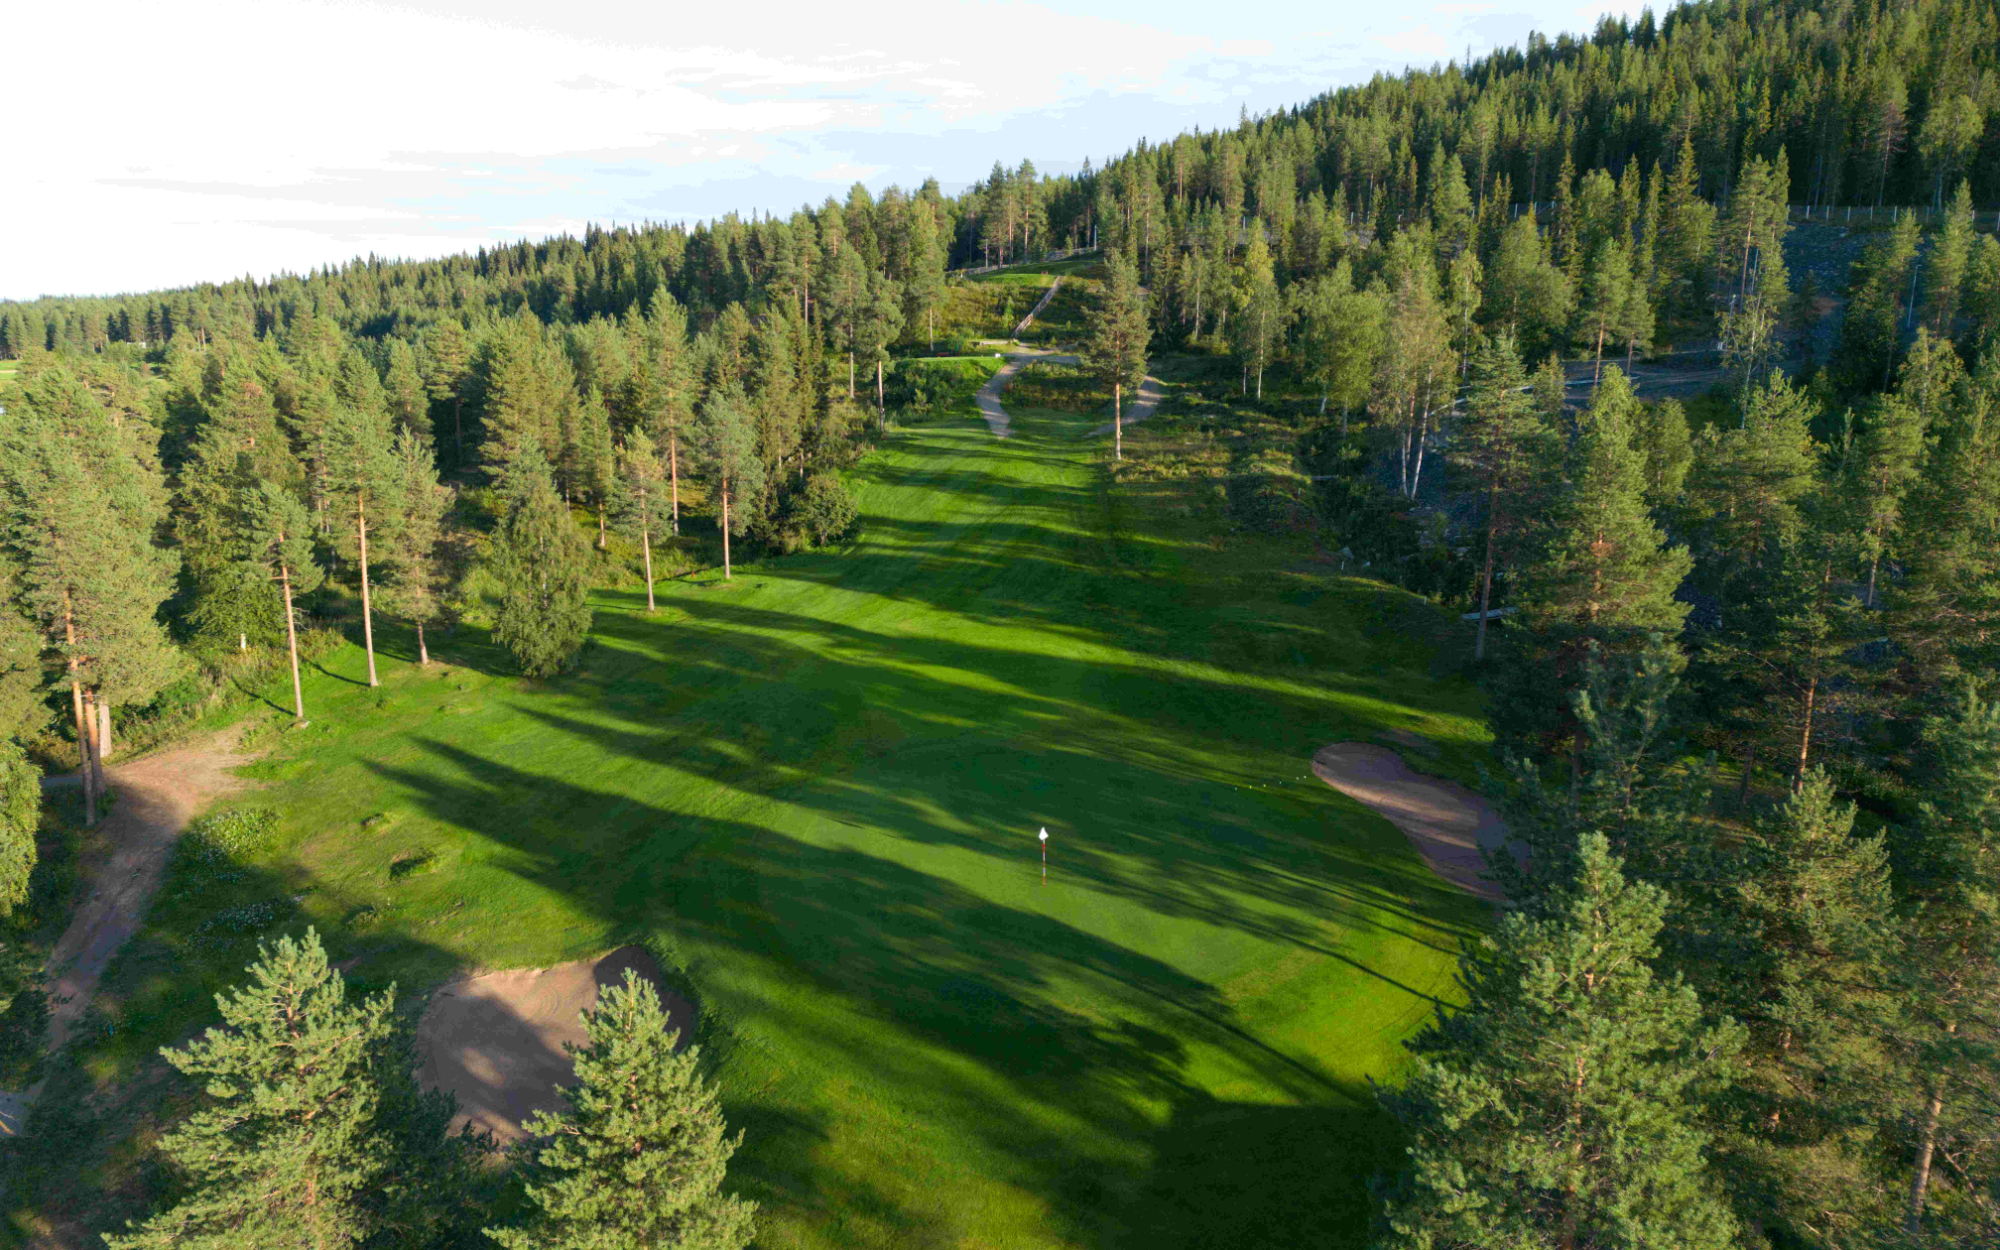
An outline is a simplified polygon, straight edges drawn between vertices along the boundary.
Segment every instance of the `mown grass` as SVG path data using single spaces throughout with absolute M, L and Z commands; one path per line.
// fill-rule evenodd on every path
M 370 691 L 353 647 L 309 674 L 307 728 L 270 706 L 251 725 L 270 753 L 247 772 L 265 784 L 234 802 L 276 812 L 276 834 L 222 879 L 191 859 L 175 869 L 146 928 L 110 969 L 82 1070 L 100 1090 L 148 1072 L 155 1049 L 210 1019 L 212 992 L 238 975 L 258 935 L 317 925 L 355 980 L 416 993 L 471 968 L 544 965 L 641 940 L 698 1003 L 732 1123 L 748 1131 L 731 1182 L 763 1205 L 760 1246 L 1359 1246 L 1371 1215 L 1365 1181 L 1396 1145 L 1365 1084 L 1402 1070 L 1400 1043 L 1452 989 L 1453 957 L 1477 910 L 1431 877 L 1394 828 L 1309 776 L 1310 752 L 1327 742 L 1411 729 L 1439 743 L 1455 771 L 1485 748 L 1471 687 L 1433 676 L 1432 610 L 1408 594 L 1331 572 L 1296 541 L 1223 534 L 1204 472 L 1109 475 L 1093 417 L 1022 408 L 1005 443 L 968 417 L 901 432 L 852 473 L 865 528 L 852 546 L 665 584 L 655 616 L 633 590 L 601 592 L 594 641 L 575 673 L 547 684 L 519 680 L 476 629 L 433 639 L 429 670 L 400 631 L 382 628 L 384 687 Z M 101 1189 L 136 1195 L 129 1149 L 84 1169 Z M 1035 830 L 1051 831 L 1049 884 L 1039 879 Z M 1127 439 L 1129 457 L 1154 455 L 1144 426 Z

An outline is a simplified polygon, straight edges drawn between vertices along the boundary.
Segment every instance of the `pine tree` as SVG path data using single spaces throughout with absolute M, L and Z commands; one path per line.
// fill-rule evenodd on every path
M 1933 1211 L 1932 1175 L 1940 1152 L 1957 1137 L 1989 1141 L 1995 1138 L 2000 1075 L 1992 1060 L 2000 1041 L 2000 911 L 1993 902 L 2000 894 L 2000 706 L 1981 700 L 1969 686 L 1949 712 L 1928 718 L 1923 731 L 1928 759 L 1919 818 L 1890 845 L 1905 941 L 1903 1006 L 1909 1017 L 1908 1065 L 1918 1096 L 1904 1232 L 1913 1239 L 1923 1233 L 1927 1217 L 1947 1235 L 1954 1210 Z M 1970 1189 L 1997 1179 L 1991 1158 L 1979 1164 L 1986 1175 L 1961 1177 Z
M 1678 632 L 1688 608 L 1674 596 L 1693 564 L 1685 549 L 1671 547 L 1645 510 L 1645 456 L 1632 445 L 1632 425 L 1639 407 L 1623 374 L 1615 365 L 1608 368 L 1589 410 L 1581 415 L 1563 496 L 1554 509 L 1544 558 L 1530 564 L 1523 577 L 1522 609 L 1537 629 L 1573 630 L 1594 638 L 1647 629 Z
M 1876 604 L 1878 575 L 1883 559 L 1895 553 L 1904 527 L 1904 502 L 1918 479 L 1924 451 L 1924 423 L 1917 409 L 1899 397 L 1884 397 L 1871 408 L 1865 424 L 1849 451 L 1841 485 L 1859 556 L 1868 567 L 1864 605 L 1871 608 Z
M 370 1194 L 398 1164 L 377 1123 L 382 1101 L 379 1073 L 371 1070 L 392 1036 L 393 991 L 351 1003 L 316 934 L 309 928 L 303 941 L 282 937 L 249 966 L 250 984 L 216 997 L 225 1028 L 212 1028 L 185 1049 L 161 1051 L 172 1067 L 201 1084 L 207 1102 L 162 1141 L 159 1149 L 184 1180 L 186 1196 L 124 1234 L 105 1238 L 112 1250 L 256 1246 L 273 1250 L 320 1250 L 358 1244 L 372 1232 L 367 1204 Z
M 725 390 L 712 395 L 704 406 L 695 430 L 696 450 L 704 472 L 713 487 L 719 507 L 718 523 L 723 545 L 725 581 L 732 577 L 730 536 L 746 531 L 749 511 L 760 497 L 765 485 L 763 464 L 756 453 L 754 425 L 740 392 Z
M 1651 968 L 1667 899 L 1657 887 L 1627 881 L 1601 834 L 1590 833 L 1578 844 L 1574 876 L 1549 898 L 1524 902 L 1461 961 L 1466 1006 L 1439 1015 L 1410 1045 L 1417 1064 L 1404 1092 L 1384 1099 L 1411 1138 L 1406 1173 L 1390 1197 L 1384 1246 L 1421 1248 L 1475 1246 L 1547 1247 L 1668 1245 L 1694 1250 L 1737 1246 L 1739 1227 L 1706 1168 L 1707 1135 L 1698 1127 L 1700 1102 L 1731 1078 L 1741 1031 L 1730 1023 L 1704 1030 L 1696 994 L 1677 980 L 1660 980 Z
M 280 588 L 294 697 L 295 718 L 302 723 L 305 719 L 296 630 L 295 596 L 315 590 L 325 575 L 314 559 L 309 517 L 301 503 L 286 490 L 267 481 L 245 487 L 239 496 L 237 511 L 241 528 L 241 542 L 247 563 Z
M 716 1090 L 700 1076 L 698 1046 L 676 1053 L 679 1033 L 671 1028 L 653 986 L 627 969 L 623 983 L 603 991 L 598 1006 L 583 1013 L 587 1044 L 573 1052 L 578 1084 L 563 1090 L 564 1112 L 538 1114 L 525 1127 L 541 1141 L 528 1168 L 527 1199 L 531 1212 L 519 1228 L 488 1229 L 488 1236 L 509 1250 L 555 1250 L 559 1247 L 654 1247 L 664 1250 L 739 1250 L 751 1242 L 755 1204 L 721 1192 L 727 1163 L 742 1139 L 728 1137 Z
M 1899 218 L 1890 237 L 1872 246 L 1856 264 L 1849 284 L 1854 292 L 1843 322 L 1836 359 L 1840 361 L 1848 389 L 1856 391 L 1887 389 L 1900 354 L 1904 301 L 1907 297 L 1911 270 L 1918 254 L 1919 228 L 1914 214 Z
M 329 511 L 343 518 L 335 532 L 340 536 L 336 546 L 344 556 L 355 560 L 359 579 L 364 643 L 370 687 L 379 686 L 373 639 L 373 613 L 369 540 L 372 531 L 391 531 L 401 505 L 399 496 L 402 483 L 395 455 L 392 422 L 386 407 L 377 398 L 356 394 L 354 403 L 335 407 L 330 431 L 326 485 Z
M 878 407 L 878 427 L 886 431 L 886 413 L 884 372 L 889 356 L 888 346 L 901 334 L 903 325 L 902 296 L 897 284 L 877 274 L 871 276 L 857 334 L 858 347 L 874 367 Z
M 452 503 L 453 491 L 439 482 L 429 442 L 407 429 L 398 434 L 393 451 L 398 482 L 395 498 L 398 510 L 393 525 L 387 527 L 388 540 L 384 554 L 390 575 L 382 593 L 385 610 L 410 622 L 415 628 L 420 667 L 429 665 L 425 628 L 441 611 L 445 579 L 441 547 L 444 537 L 444 518 Z
M 1970 263 L 1975 232 L 1969 183 L 1961 182 L 1928 259 L 1925 275 L 1924 298 L 1926 317 L 1934 334 L 1946 341 L 1952 338 Z
M 498 536 L 497 570 L 502 588 L 493 626 L 493 640 L 508 650 L 526 676 L 540 678 L 551 677 L 565 669 L 583 645 L 593 620 L 588 600 L 589 547 L 557 493 L 550 470 L 530 445 L 510 464 L 506 519 Z
M 430 395 L 418 364 L 416 354 L 408 342 L 401 339 L 390 339 L 387 344 L 382 383 L 388 408 L 397 428 L 411 433 L 428 443 L 432 434 L 429 412 Z
M 1645 455 L 1645 500 L 1655 510 L 1667 509 L 1679 503 L 1686 478 L 1693 461 L 1693 443 L 1684 407 L 1676 399 L 1666 399 L 1640 408 L 1632 444 Z
M 604 550 L 606 545 L 606 513 L 616 479 L 615 448 L 608 409 L 600 393 L 594 387 L 573 410 L 574 420 L 565 442 L 562 480 L 568 492 L 588 499 L 597 511 L 598 527 L 597 549 Z
M 1108 264 L 1109 274 L 1100 298 L 1090 312 L 1086 343 L 1082 355 L 1085 367 L 1111 393 L 1114 401 L 1114 459 L 1122 459 L 1122 399 L 1128 389 L 1136 390 L 1144 381 L 1151 332 L 1143 293 L 1139 287 L 1136 269 L 1121 255 L 1113 254 Z M 1275 339 L 1278 313 L 1275 309 L 1267 310 L 1271 319 L 1270 333 Z
M 641 544 L 647 590 L 648 613 L 656 611 L 651 544 L 651 538 L 666 476 L 656 447 L 643 429 L 635 429 L 627 437 L 620 462 L 619 517 L 622 527 L 638 534 Z
M 86 821 L 94 824 L 96 798 L 104 792 L 98 706 L 147 701 L 176 674 L 180 661 L 158 620 L 159 608 L 172 589 L 178 558 L 152 541 L 165 520 L 166 490 L 134 441 L 139 427 L 118 422 L 73 374 L 58 364 L 37 372 L 0 423 L 0 541 L 14 558 L 18 609 L 39 625 L 49 648 L 65 665 L 85 777 Z
M 1853 1245 L 1887 1222 L 1883 1189 L 1875 1181 L 1873 1128 L 1891 1074 L 1883 1041 L 1894 1033 L 1898 1008 L 1894 971 L 1899 951 L 1885 838 L 1854 834 L 1855 808 L 1837 800 L 1832 782 L 1817 768 L 1804 776 L 1786 803 L 1752 822 L 1728 853 L 1714 855 L 1702 891 L 1704 948 L 1684 963 L 1711 1009 L 1725 1011 L 1747 1028 L 1741 1075 L 1724 1100 L 1733 1127 L 1718 1145 L 1740 1203 L 1789 1229 L 1804 1244 Z
M 17 743 L 10 739 L 0 739 L 0 917 L 7 916 L 30 900 L 30 880 L 38 857 L 37 837 L 41 812 L 41 777 Z
M 1453 447 L 1453 460 L 1466 470 L 1476 491 L 1484 497 L 1486 520 L 1474 658 L 1483 660 L 1494 570 L 1502 544 L 1513 537 L 1526 517 L 1525 504 L 1549 460 L 1548 433 L 1527 393 L 1527 376 L 1511 333 L 1504 332 L 1474 355 L 1469 388 Z
M 1628 249 L 1622 241 L 1608 240 L 1598 246 L 1582 273 L 1579 306 L 1583 334 L 1592 344 L 1594 362 L 1593 385 L 1601 384 L 1603 351 L 1607 336 L 1615 343 L 1618 331 L 1626 315 L 1632 284 Z
M 1567 276 L 1549 258 L 1546 241 L 1542 238 L 1531 215 L 1515 219 L 1502 233 L 1487 282 L 1485 306 L 1500 323 L 1513 329 L 1527 349 L 1556 347 L 1570 319 L 1573 297 Z

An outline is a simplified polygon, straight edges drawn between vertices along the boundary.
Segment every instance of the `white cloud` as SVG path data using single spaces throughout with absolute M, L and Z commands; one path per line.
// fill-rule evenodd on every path
M 0 297 L 145 288 L 333 263 L 362 252 L 429 256 L 600 220 L 670 219 L 818 201 L 854 180 L 962 183 L 983 175 L 996 158 L 1062 169 L 1189 126 L 1233 123 L 1239 103 L 1272 109 L 1406 61 L 1424 64 L 1540 29 L 1589 29 L 1601 9 L 1458 4 L 1388 11 L 1346 5 L 1329 25 L 1325 6 L 1230 9 L 1179 1 L 1086 0 L 1065 12 L 1044 4 L 891 2 L 861 8 L 752 0 L 740 5 L 454 3 L 442 0 L 395 5 L 319 0 L 223 0 L 187 8 L 114 0 L 89 7 L 37 5 L 10 20 L 10 98 L 39 106 L 9 137 L 0 218 L 12 248 L 0 271 Z

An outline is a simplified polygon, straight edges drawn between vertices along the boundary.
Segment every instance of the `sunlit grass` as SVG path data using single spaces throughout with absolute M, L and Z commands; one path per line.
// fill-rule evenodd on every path
M 315 923 L 357 980 L 416 992 L 469 968 L 549 964 L 635 940 L 649 943 L 700 1006 L 733 1123 L 749 1131 L 734 1182 L 764 1205 L 761 1246 L 1358 1245 L 1367 1225 L 1366 1178 L 1393 1150 L 1364 1082 L 1398 1074 L 1401 1041 L 1451 987 L 1452 955 L 1475 910 L 1432 879 L 1393 829 L 1309 776 L 1308 756 L 1325 742 L 1416 728 L 1461 765 L 1484 748 L 1470 687 L 1433 678 L 1429 652 L 1406 625 L 1431 611 L 1408 596 L 1305 563 L 1293 544 L 1218 535 L 1198 479 L 1110 481 L 1086 416 L 1024 410 L 1004 444 L 967 418 L 902 432 L 852 474 L 865 526 L 851 546 L 664 584 L 653 616 L 631 590 L 600 595 L 595 641 L 572 676 L 524 683 L 473 629 L 431 641 L 435 665 L 418 670 L 408 639 L 389 628 L 382 690 L 364 688 L 359 652 L 344 650 L 307 681 L 311 726 L 287 731 L 281 708 L 260 712 L 265 787 L 236 801 L 278 810 L 280 842 L 233 880 L 172 879 L 148 930 L 113 967 L 92 1072 L 127 1077 L 210 1012 L 209 995 L 240 968 L 253 942 L 212 928 L 216 913 L 269 900 L 288 930 Z M 1051 830 L 1049 882 L 1041 885 L 1035 830 Z

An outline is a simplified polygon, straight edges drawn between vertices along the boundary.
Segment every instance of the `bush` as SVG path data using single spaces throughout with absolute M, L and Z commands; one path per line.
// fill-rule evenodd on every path
M 803 489 L 788 501 L 788 527 L 808 536 L 814 545 L 823 545 L 847 535 L 854 529 L 858 519 L 858 508 L 851 494 L 837 474 L 823 472 L 814 474 Z

